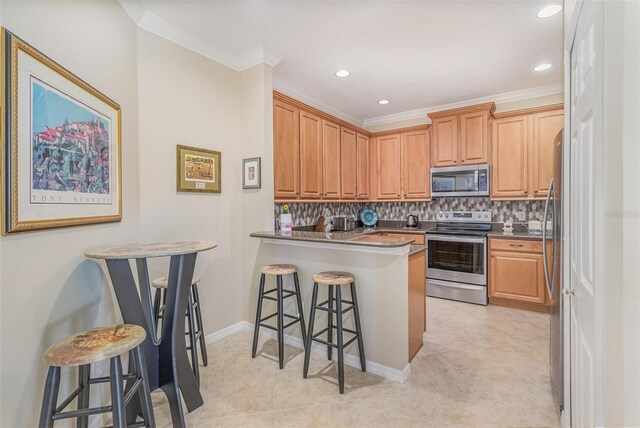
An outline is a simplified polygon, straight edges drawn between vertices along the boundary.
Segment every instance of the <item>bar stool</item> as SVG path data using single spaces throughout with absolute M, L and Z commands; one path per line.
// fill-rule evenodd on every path
M 261 274 L 255 324 L 254 329 L 252 352 L 252 358 L 256 357 L 259 332 L 260 327 L 264 327 L 277 331 L 279 369 L 283 369 L 284 365 L 284 330 L 296 323 L 300 322 L 303 343 L 306 343 L 306 333 L 301 296 L 297 271 L 297 267 L 293 265 L 279 264 L 261 266 Z M 284 300 L 295 295 L 296 297 L 298 312 L 297 316 L 284 313 Z M 262 318 L 262 307 L 263 299 L 271 300 L 277 302 L 277 312 Z M 295 291 L 283 289 L 283 275 L 293 275 Z M 266 275 L 276 275 L 276 288 L 266 291 L 264 290 Z M 275 327 L 263 322 L 277 316 L 277 326 Z M 293 321 L 286 324 L 284 323 L 285 316 Z M 276 297 L 268 296 L 274 292 L 276 293 Z
M 199 373 L 198 358 L 196 342 L 199 342 L 204 367 L 208 365 L 207 351 L 199 298 L 198 285 L 200 278 L 194 278 L 191 287 L 186 315 L 188 330 L 185 335 L 189 337 L 189 346 L 186 348 L 191 352 L 192 369 L 199 384 Z M 164 308 L 166 303 L 168 282 L 168 277 L 161 277 L 153 280 L 152 285 L 156 290 L 154 296 L 154 315 L 157 326 L 159 320 L 163 318 Z
M 77 426 L 87 428 L 89 415 L 112 412 L 113 428 L 126 427 L 125 407 L 137 392 L 141 402 L 144 422 L 137 422 L 135 426 L 155 427 L 155 423 L 146 367 L 141 345 L 146 337 L 145 330 L 140 326 L 128 324 L 111 326 L 98 328 L 69 336 L 50 346 L 44 354 L 44 360 L 49 366 L 44 392 L 39 423 L 40 428 L 53 427 L 54 422 L 62 419 L 77 418 Z M 78 386 L 61 404 L 57 405 L 60 383 L 61 367 L 75 367 L 79 367 Z M 90 385 L 110 382 L 111 396 L 111 405 L 89 409 Z M 91 364 L 110 358 L 110 376 L 106 377 L 90 378 Z M 122 373 L 121 355 L 128 352 L 136 372 L 126 374 Z M 77 411 L 63 411 L 77 397 Z M 122 382 L 126 381 L 133 381 L 125 394 Z
M 339 393 L 344 394 L 344 348 L 357 340 L 362 372 L 366 372 L 366 365 L 355 285 L 355 276 L 347 272 L 335 272 L 331 271 L 318 273 L 313 276 L 314 283 L 309 324 L 309 330 L 305 350 L 303 377 L 307 379 L 312 343 L 314 341 L 327 345 L 327 359 L 332 360 L 332 349 L 337 347 Z M 316 309 L 328 312 L 328 327 L 314 334 L 314 322 Z M 343 327 L 343 315 L 350 310 L 354 310 L 355 331 Z M 317 303 L 319 284 L 328 285 L 328 299 L 320 304 Z M 342 300 L 341 285 L 350 285 L 351 301 Z M 355 335 L 345 343 L 343 333 L 345 332 Z M 337 343 L 333 344 L 333 329 L 336 329 Z M 327 341 L 317 338 L 327 332 Z M 352 305 L 345 309 L 341 306 L 343 302 Z M 334 300 L 334 285 L 336 289 L 336 295 Z M 336 315 L 335 326 L 332 318 Z

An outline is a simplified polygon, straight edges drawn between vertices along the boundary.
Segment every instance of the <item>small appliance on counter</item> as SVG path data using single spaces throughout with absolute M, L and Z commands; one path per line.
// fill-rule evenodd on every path
M 405 227 L 406 229 L 410 229 L 419 228 L 419 221 L 418 216 L 414 214 L 410 214 L 407 218 L 407 222 Z
M 333 231 L 350 231 L 355 229 L 355 219 L 348 217 L 341 216 L 339 217 L 333 217 Z
M 503 232 L 506 233 L 513 233 L 513 221 L 512 219 L 508 219 L 508 220 L 504 222 L 503 227 Z

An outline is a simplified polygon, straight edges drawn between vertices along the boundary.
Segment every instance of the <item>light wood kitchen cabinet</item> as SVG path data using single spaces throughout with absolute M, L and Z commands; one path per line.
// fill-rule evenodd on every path
M 401 134 L 394 134 L 378 137 L 377 140 L 377 194 L 378 199 L 401 199 Z
M 557 135 L 564 128 L 564 117 L 562 109 L 548 112 L 533 114 L 533 161 L 532 190 L 535 198 L 546 197 L 548 192 L 550 182 L 553 177 L 553 168 L 554 142 Z
M 322 127 L 322 118 L 304 111 L 300 111 L 300 197 L 310 199 L 320 199 L 322 192 L 322 170 L 323 150 Z
M 488 163 L 490 156 L 490 130 L 489 121 L 495 109 L 494 102 L 428 114 L 432 120 L 431 161 L 431 167 L 458 166 L 472 164 Z
M 489 303 L 516 307 L 544 312 L 549 311 L 546 287 L 544 275 L 544 266 L 542 248 L 542 241 L 493 238 L 489 240 L 490 253 L 489 270 Z
M 431 131 L 433 138 L 431 143 L 432 151 L 432 161 L 431 166 L 435 167 L 454 166 L 457 164 L 458 154 L 457 156 L 458 142 L 458 119 L 457 115 L 454 115 L 445 117 L 433 119 Z
M 487 110 L 482 110 L 475 112 L 461 114 L 459 118 L 460 126 L 459 144 L 460 152 L 459 156 L 461 165 L 476 164 L 489 162 L 489 134 L 488 130 L 489 120 L 489 114 Z
M 341 196 L 341 144 L 340 140 L 341 132 L 340 126 L 332 122 L 323 119 L 322 122 L 322 188 L 321 195 L 323 199 L 339 199 Z
M 426 329 L 426 251 L 421 251 L 409 256 L 408 279 L 409 279 L 408 290 L 408 311 L 409 361 L 411 361 L 423 346 L 423 335 Z
M 430 197 L 430 155 L 429 134 L 427 130 L 420 130 L 402 134 L 402 165 L 403 173 L 402 194 L 405 199 L 425 199 Z
M 357 191 L 358 159 L 358 149 L 357 145 L 356 132 L 347 128 L 342 127 L 340 139 L 341 151 L 341 199 L 355 199 Z
M 357 133 L 356 143 L 357 141 L 357 156 L 356 189 L 356 199 L 370 199 L 370 181 L 369 176 L 370 172 L 369 165 L 370 164 L 369 151 L 370 139 L 365 135 Z
M 525 198 L 528 193 L 528 158 L 530 135 L 529 116 L 515 116 L 502 119 L 498 119 L 493 122 L 493 132 L 494 140 L 492 149 L 491 194 L 493 198 Z
M 563 114 L 562 105 L 554 105 L 524 110 L 497 114 L 492 126 L 492 173 L 491 198 L 496 200 L 531 199 L 541 199 L 546 198 L 550 181 L 553 175 L 553 163 L 554 141 L 557 134 L 563 129 Z
M 299 113 L 298 109 L 290 105 L 274 99 L 273 109 L 274 121 L 274 193 L 276 198 L 297 198 L 300 192 L 300 164 L 299 125 Z

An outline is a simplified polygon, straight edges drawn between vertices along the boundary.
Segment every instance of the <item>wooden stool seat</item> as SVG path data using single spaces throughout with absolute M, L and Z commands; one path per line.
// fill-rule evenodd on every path
M 84 365 L 112 358 L 125 353 L 135 348 L 145 340 L 146 332 L 142 327 L 130 324 L 122 324 L 118 325 L 103 327 L 75 334 L 67 337 L 50 346 L 44 353 L 44 362 L 51 366 L 63 367 Z
M 281 264 L 275 264 L 271 265 L 266 265 L 261 267 L 259 271 L 263 274 L 272 275 L 287 275 L 292 274 L 297 272 L 297 268 L 295 265 Z
M 168 277 L 164 276 L 166 277 L 161 277 L 157 278 L 152 281 L 152 286 L 155 288 L 161 288 L 166 289 L 168 286 Z M 197 277 L 194 277 L 192 284 L 197 284 L 200 282 L 201 278 Z
M 318 273 L 313 276 L 313 281 L 319 284 L 328 285 L 348 285 L 355 282 L 355 276 L 352 274 L 347 272 L 333 271 L 327 271 Z

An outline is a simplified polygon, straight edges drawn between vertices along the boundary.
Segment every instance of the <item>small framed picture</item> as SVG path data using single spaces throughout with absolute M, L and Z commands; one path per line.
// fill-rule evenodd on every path
M 179 145 L 177 147 L 177 191 L 182 192 L 198 192 L 221 193 L 221 152 Z
M 243 159 L 243 189 L 252 189 L 261 188 L 261 157 Z

